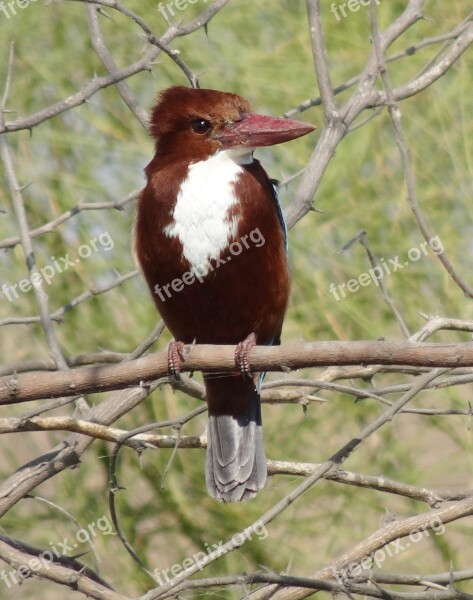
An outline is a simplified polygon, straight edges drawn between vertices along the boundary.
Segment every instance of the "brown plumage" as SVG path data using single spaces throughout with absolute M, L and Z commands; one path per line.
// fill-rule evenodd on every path
M 280 210 L 272 183 L 258 161 L 251 158 L 254 147 L 282 142 L 306 134 L 314 128 L 303 123 L 254 115 L 248 102 L 239 96 L 216 91 L 174 87 L 163 92 L 152 113 L 150 131 L 156 141 L 156 154 L 146 168 L 147 184 L 139 200 L 135 242 L 137 255 L 158 311 L 177 341 L 187 343 L 238 344 L 254 333 L 256 344 L 269 345 L 279 343 L 290 287 L 287 263 L 285 233 Z M 252 498 L 264 484 L 266 477 L 266 462 L 262 441 L 260 403 L 257 379 L 236 370 L 235 374 L 222 377 L 206 376 L 205 381 L 209 418 L 206 477 L 209 493 L 219 500 L 230 501 Z

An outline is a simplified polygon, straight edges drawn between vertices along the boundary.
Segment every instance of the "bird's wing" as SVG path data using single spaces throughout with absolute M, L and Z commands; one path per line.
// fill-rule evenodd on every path
M 283 230 L 285 243 L 286 253 L 288 253 L 288 233 L 287 226 L 281 204 L 280 205 L 278 190 L 281 181 L 274 179 L 269 179 L 273 190 L 273 199 L 277 210 L 278 216 L 279 221 Z

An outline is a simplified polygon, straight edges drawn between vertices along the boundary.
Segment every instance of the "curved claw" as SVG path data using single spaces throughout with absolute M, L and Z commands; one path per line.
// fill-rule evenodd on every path
M 246 337 L 245 339 L 236 346 L 235 353 L 235 360 L 240 372 L 244 377 L 249 378 L 253 378 L 252 374 L 250 370 L 249 361 L 249 355 L 252 349 L 256 344 L 256 334 L 253 332 Z
M 181 367 L 181 363 L 186 361 L 185 360 L 183 355 L 183 351 L 185 344 L 180 341 L 172 340 L 168 347 L 168 369 L 172 377 L 176 378 L 177 380 L 181 380 L 180 371 Z

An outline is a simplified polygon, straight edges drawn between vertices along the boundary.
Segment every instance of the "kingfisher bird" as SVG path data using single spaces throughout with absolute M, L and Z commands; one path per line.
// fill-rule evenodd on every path
M 174 338 L 168 349 L 170 371 L 178 377 L 184 344 L 235 344 L 235 372 L 222 375 L 204 373 L 208 418 L 205 474 L 208 493 L 218 501 L 228 502 L 250 499 L 265 485 L 267 470 L 263 443 L 260 398 L 261 374 L 250 374 L 248 356 L 253 345 L 278 345 L 291 288 L 287 258 L 287 232 L 275 185 L 253 154 L 255 148 L 289 141 L 311 132 L 315 127 L 303 122 L 255 114 L 247 100 L 235 94 L 213 90 L 174 86 L 162 92 L 151 113 L 150 132 L 156 143 L 154 156 L 145 169 L 147 183 L 139 199 L 135 232 L 136 254 L 158 311 Z

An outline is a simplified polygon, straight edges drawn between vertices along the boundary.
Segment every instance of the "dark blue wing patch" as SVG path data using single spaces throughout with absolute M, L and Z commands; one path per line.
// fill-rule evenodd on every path
M 269 179 L 273 189 L 273 198 L 277 211 L 279 221 L 283 230 L 284 237 L 285 243 L 286 253 L 288 253 L 288 235 L 287 224 L 286 224 L 282 208 L 279 199 L 278 190 L 280 183 L 277 179 Z

